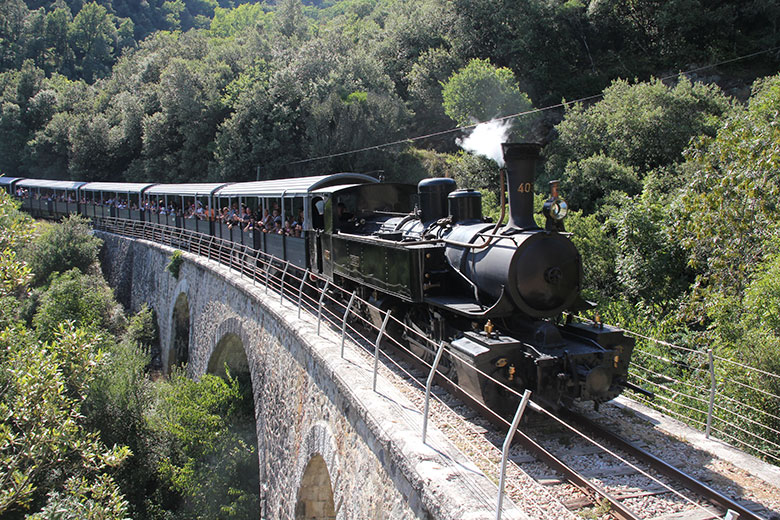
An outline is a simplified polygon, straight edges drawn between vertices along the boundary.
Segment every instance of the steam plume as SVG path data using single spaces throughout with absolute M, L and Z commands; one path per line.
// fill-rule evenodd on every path
M 467 137 L 456 139 L 456 143 L 465 150 L 494 160 L 502 167 L 504 166 L 503 153 L 502 154 L 501 144 L 506 141 L 511 129 L 511 123 L 507 120 L 503 121 L 494 120 L 477 125 Z

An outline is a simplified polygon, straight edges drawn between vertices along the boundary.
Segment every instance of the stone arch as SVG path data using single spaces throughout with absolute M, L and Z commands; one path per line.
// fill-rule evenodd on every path
M 261 513 L 263 511 L 267 487 L 265 483 L 265 424 L 260 396 L 261 388 L 261 373 L 257 368 L 257 359 L 253 359 L 255 365 L 250 366 L 250 354 L 248 349 L 252 344 L 251 326 L 245 327 L 242 319 L 237 316 L 232 316 L 220 322 L 213 332 L 213 336 L 209 343 L 203 346 L 207 346 L 204 359 L 205 365 L 201 362 L 199 373 L 205 368 L 205 373 L 225 378 L 228 370 L 232 378 L 237 378 L 244 389 L 251 392 L 254 417 L 253 427 L 257 449 L 258 463 L 257 467 L 260 486 L 259 493 Z M 197 348 L 204 349 L 201 345 Z
M 317 454 L 312 457 L 307 465 L 303 475 L 296 502 L 295 515 L 295 520 L 336 520 L 336 516 L 333 489 L 329 473 L 323 457 Z
M 248 360 L 242 339 L 238 334 L 229 331 L 220 338 L 211 354 L 207 367 L 207 373 L 225 377 L 227 369 L 233 377 L 245 377 L 249 379 L 250 373 Z
M 180 292 L 174 301 L 171 313 L 171 334 L 170 346 L 168 350 L 167 363 L 168 373 L 174 366 L 188 364 L 191 333 L 191 316 L 188 296 L 186 292 Z
M 295 502 L 294 519 L 299 520 L 334 520 L 344 515 L 339 515 L 341 500 L 338 483 L 339 475 L 339 462 L 336 449 L 336 444 L 328 424 L 323 420 L 313 425 L 307 434 L 301 449 L 302 456 L 299 460 L 297 469 L 298 481 L 298 489 Z

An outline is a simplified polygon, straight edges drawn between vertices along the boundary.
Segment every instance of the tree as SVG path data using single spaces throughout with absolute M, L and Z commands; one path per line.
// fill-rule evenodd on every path
M 53 337 L 61 323 L 70 322 L 85 330 L 95 330 L 118 334 L 123 328 L 123 316 L 120 308 L 114 299 L 112 290 L 106 286 L 104 279 L 98 274 L 86 275 L 74 269 L 53 276 L 49 286 L 40 296 L 39 305 L 32 322 L 39 336 L 46 341 Z
M 186 499 L 185 509 L 197 518 L 244 518 L 257 517 L 259 512 L 258 492 L 259 486 L 256 449 L 257 444 L 251 393 L 241 387 L 237 379 L 230 378 L 226 380 L 207 374 L 198 382 L 190 380 L 182 372 L 174 372 L 169 382 L 158 385 L 158 403 L 151 420 L 152 426 L 164 436 L 169 456 L 161 460 L 159 470 L 162 478 Z
M 45 32 L 46 44 L 46 59 L 43 65 L 47 70 L 66 73 L 66 67 L 71 66 L 74 59 L 73 52 L 69 44 L 68 35 L 68 27 L 72 17 L 70 11 L 64 8 L 58 8 L 47 13 L 46 18 Z
M 714 135 L 720 125 L 720 118 L 731 109 L 731 102 L 717 87 L 689 81 L 683 77 L 677 84 L 671 87 L 656 79 L 650 82 L 632 84 L 623 80 L 616 80 L 603 92 L 601 100 L 589 106 L 578 103 L 567 109 L 564 119 L 556 128 L 560 138 L 546 150 L 548 161 L 546 167 L 548 177 L 560 177 L 569 161 L 577 161 L 600 154 L 636 171 L 640 181 L 650 170 L 684 161 L 682 155 L 692 138 L 704 135 Z
M 301 0 L 282 0 L 277 4 L 277 8 L 274 18 L 276 29 L 282 36 L 295 40 L 302 40 L 306 38 L 308 30 L 307 25 L 307 21 L 303 14 L 303 8 Z
M 102 245 L 102 241 L 93 235 L 86 218 L 76 215 L 64 218 L 60 225 L 52 225 L 46 228 L 25 253 L 31 268 L 35 274 L 33 285 L 40 285 L 46 281 L 53 272 L 64 272 L 74 268 L 85 273 L 97 263 L 99 249 Z
M 24 262 L 18 259 L 17 251 L 29 241 L 33 224 L 29 216 L 19 211 L 19 204 L 7 194 L 4 190 L 0 190 L 0 331 L 17 321 L 18 306 L 18 300 L 26 295 L 32 276 L 29 266 Z
M 54 334 L 51 342 L 40 342 L 28 331 L 18 326 L 0 331 L 0 382 L 0 414 L 4 420 L 0 424 L 0 515 L 17 514 L 36 509 L 43 504 L 46 492 L 71 479 L 70 490 L 76 487 L 96 489 L 100 481 L 112 488 L 111 479 L 103 473 L 107 468 L 120 464 L 130 453 L 123 447 L 107 448 L 99 442 L 96 433 L 85 429 L 80 411 L 86 392 L 103 357 L 97 346 L 101 340 L 93 333 L 71 327 L 60 327 Z M 110 509 L 122 514 L 124 510 L 120 499 L 112 491 Z M 70 495 L 80 502 L 87 497 Z
M 757 266 L 761 265 L 771 248 L 770 238 L 778 233 L 777 223 L 779 218 L 777 201 L 780 194 L 780 180 L 776 174 L 780 169 L 780 129 L 776 122 L 776 115 L 780 109 L 780 76 L 773 76 L 756 82 L 747 109 L 734 111 L 719 130 L 716 137 L 702 140 L 688 151 L 686 165 L 690 170 L 691 179 L 676 201 L 677 231 L 688 254 L 688 260 L 699 274 L 698 287 L 705 294 L 720 294 L 733 296 L 740 299 Z
M 84 5 L 75 17 L 69 29 L 69 35 L 71 46 L 75 53 L 78 67 L 85 80 L 89 82 L 107 72 L 112 60 L 117 35 L 115 26 L 106 8 L 93 2 Z
M 566 195 L 566 199 L 572 209 L 580 209 L 586 214 L 590 214 L 600 207 L 603 199 L 613 191 L 618 191 L 630 195 L 636 195 L 641 191 L 642 185 L 635 171 L 630 167 L 624 166 L 615 160 L 602 154 L 597 154 L 575 162 L 569 162 L 564 171 L 561 189 Z
M 422 133 L 434 132 L 448 127 L 451 123 L 444 111 L 441 85 L 451 76 L 461 63 L 452 52 L 441 47 L 429 49 L 423 52 L 412 65 L 410 70 L 404 79 L 408 84 L 407 90 L 409 99 L 415 118 L 415 127 Z M 451 136 L 446 136 L 446 141 L 451 142 Z
M 459 125 L 464 126 L 478 122 L 482 122 L 509 115 L 528 111 L 531 107 L 531 103 L 527 95 L 519 90 L 513 74 L 509 69 L 495 67 L 488 60 L 474 59 L 465 67 L 454 74 L 443 84 L 442 95 L 445 113 Z M 513 123 L 515 134 L 522 134 L 528 127 L 529 118 L 522 118 Z

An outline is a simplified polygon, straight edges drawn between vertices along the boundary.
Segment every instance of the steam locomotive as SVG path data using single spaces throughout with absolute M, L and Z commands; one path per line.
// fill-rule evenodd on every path
M 0 186 L 22 197 L 22 208 L 37 216 L 56 217 L 76 212 L 92 218 L 114 217 L 152 222 L 216 236 L 274 255 L 358 294 L 373 305 L 363 310 L 379 326 L 383 311 L 391 311 L 408 326 L 397 332 L 419 357 L 433 359 L 432 345 L 444 341 L 450 348 L 441 368 L 466 396 L 508 417 L 518 405 L 515 395 L 506 389 L 532 389 L 535 401 L 555 408 L 577 400 L 601 403 L 616 397 L 625 388 L 641 391 L 626 380 L 634 342 L 620 330 L 609 326 L 573 323 L 570 316 L 591 306 L 581 298 L 582 258 L 563 228 L 567 204 L 558 196 L 556 184 L 544 206 L 545 228 L 538 227 L 533 216 L 534 176 L 541 149 L 537 144 L 502 144 L 506 167 L 509 216 L 507 225 L 487 221 L 482 215 L 480 192 L 457 188 L 452 178 L 423 179 L 417 186 L 381 182 L 363 174 L 339 173 L 325 176 L 225 184 L 161 184 L 97 183 L 0 178 Z M 295 235 L 230 225 L 210 217 L 224 208 L 245 207 L 264 215 L 297 215 L 301 230 Z
M 447 178 L 425 179 L 418 184 L 416 210 L 404 215 L 394 215 L 386 209 L 387 202 L 404 198 L 404 186 L 361 185 L 338 191 L 334 200 L 342 207 L 326 240 L 327 275 L 342 285 L 366 292 L 376 306 L 403 317 L 407 327 L 403 337 L 417 355 L 432 360 L 434 352 L 424 337 L 447 342 L 451 348 L 445 363 L 447 375 L 469 397 L 507 417 L 517 408 L 517 398 L 507 389 L 532 389 L 534 400 L 554 408 L 578 400 L 598 404 L 614 398 L 625 388 L 642 391 L 627 381 L 628 367 L 635 341 L 618 329 L 606 325 L 573 323 L 570 316 L 593 306 L 581 298 L 582 258 L 562 226 L 567 204 L 558 195 L 556 182 L 543 210 L 546 221 L 543 229 L 536 224 L 533 213 L 534 178 L 541 147 L 535 144 L 508 143 L 502 145 L 506 168 L 509 215 L 506 226 L 487 222 L 482 216 L 480 192 L 469 189 L 456 189 L 455 181 Z M 373 319 L 378 326 L 381 318 L 376 312 Z

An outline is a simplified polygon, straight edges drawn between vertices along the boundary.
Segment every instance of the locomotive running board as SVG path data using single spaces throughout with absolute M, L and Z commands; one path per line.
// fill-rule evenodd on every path
M 472 299 L 442 296 L 438 297 L 428 297 L 423 300 L 427 304 L 446 309 L 456 314 L 474 319 L 480 319 L 499 316 L 506 316 L 511 314 L 513 309 L 513 305 L 502 289 L 501 295 L 496 303 L 489 307 L 484 306 L 477 301 Z

